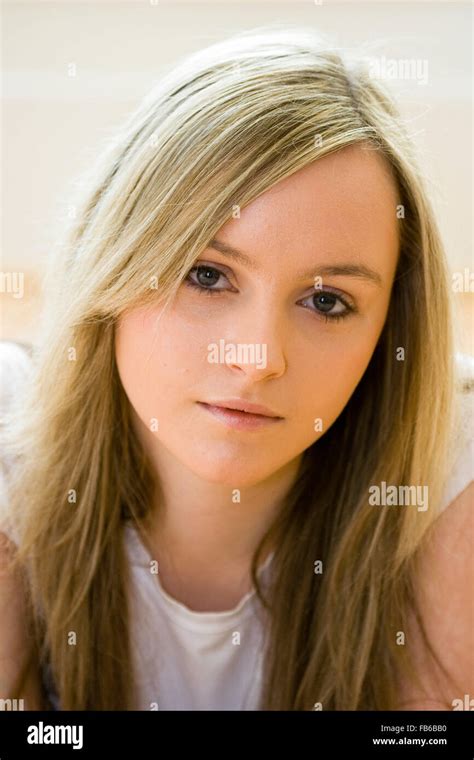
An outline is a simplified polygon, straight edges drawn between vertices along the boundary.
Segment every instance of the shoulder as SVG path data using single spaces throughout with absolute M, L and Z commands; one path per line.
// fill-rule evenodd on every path
M 453 464 L 446 485 L 441 512 L 436 518 L 418 551 L 414 581 L 416 602 L 425 631 L 438 661 L 434 661 L 412 620 L 408 622 L 407 642 L 415 662 L 420 685 L 404 684 L 399 695 L 405 709 L 454 709 L 456 705 L 462 703 L 465 695 L 474 695 L 474 607 L 472 597 L 474 582 L 474 358 L 461 355 L 458 359 L 458 401 L 456 425 L 452 441 Z
M 445 487 L 444 508 L 432 526 L 420 551 L 420 573 L 419 580 L 422 592 L 433 602 L 426 612 L 435 636 L 441 646 L 444 635 L 453 637 L 450 647 L 451 655 L 458 657 L 458 664 L 464 663 L 459 673 L 461 681 L 471 672 L 470 691 L 474 694 L 474 609 L 471 596 L 474 585 L 474 357 L 459 355 L 458 398 L 457 421 L 453 443 L 454 463 Z
M 15 553 L 16 533 L 12 524 L 7 517 L 8 498 L 7 493 L 8 475 L 11 463 L 5 449 L 5 442 L 2 434 L 0 448 L 0 608 L 2 612 L 0 619 L 0 657 L 4 665 L 2 672 L 2 695 L 9 699 L 16 697 L 18 685 L 22 677 L 22 697 L 25 701 L 26 710 L 45 709 L 40 672 L 31 643 L 26 603 L 23 591 L 23 583 L 17 569 L 13 569 L 11 561 Z M 8 428 L 8 419 L 20 394 L 20 390 L 29 373 L 31 365 L 31 350 L 27 344 L 11 341 L 0 341 L 0 420 L 2 428 Z
M 6 341 L 0 341 L 0 413 L 5 413 L 10 411 L 11 405 L 19 389 L 29 372 L 32 362 L 32 349 L 28 344 L 15 341 Z
M 425 645 L 416 630 L 410 631 L 408 643 L 415 661 L 422 688 L 414 688 L 412 684 L 403 693 L 404 700 L 411 702 L 406 709 L 454 709 L 454 705 L 463 703 L 464 695 L 474 695 L 474 608 L 472 594 L 474 583 L 474 482 L 471 481 L 448 506 L 434 524 L 427 539 L 419 552 L 415 581 L 415 594 L 422 622 L 431 645 L 442 667 L 430 657 Z
M 455 426 L 451 441 L 451 452 L 452 462 L 449 476 L 446 482 L 440 509 L 445 510 L 469 485 L 474 480 L 474 357 L 462 354 L 457 354 L 457 386 Z
M 14 459 L 8 447 L 8 433 L 12 416 L 15 412 L 16 405 L 21 403 L 21 391 L 30 373 L 32 362 L 32 351 L 28 344 L 12 341 L 0 341 L 0 531 L 6 537 L 12 538 L 16 544 L 17 536 L 8 512 L 9 502 L 9 482 Z

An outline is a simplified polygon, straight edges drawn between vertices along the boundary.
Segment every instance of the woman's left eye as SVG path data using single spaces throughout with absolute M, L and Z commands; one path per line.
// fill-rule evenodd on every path
M 208 265 L 197 265 L 192 267 L 187 276 L 186 283 L 192 287 L 196 288 L 199 292 L 211 295 L 222 291 L 226 289 L 225 287 L 213 288 L 211 287 L 218 283 L 221 277 L 228 281 L 224 274 L 219 270 Z M 194 274 L 196 279 L 191 278 Z
M 326 321 L 344 319 L 356 310 L 341 297 L 330 291 L 319 291 L 304 299 L 301 303 L 310 300 L 314 308 L 309 309 L 314 311 Z

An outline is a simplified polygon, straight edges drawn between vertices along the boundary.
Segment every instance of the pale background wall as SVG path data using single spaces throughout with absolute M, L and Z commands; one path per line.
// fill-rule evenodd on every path
M 380 41 L 376 56 L 427 60 L 429 80 L 425 87 L 416 81 L 392 81 L 403 114 L 408 118 L 432 192 L 452 271 L 473 270 L 471 213 L 472 203 L 472 9 L 470 3 L 390 1 L 357 2 L 315 1 L 181 2 L 177 0 L 95 0 L 59 2 L 8 0 L 2 4 L 2 167 L 1 227 L 2 272 L 25 272 L 25 295 L 20 300 L 9 293 L 0 293 L 3 324 L 1 337 L 34 341 L 38 311 L 41 307 L 41 275 L 58 230 L 67 213 L 69 195 L 76 175 L 95 157 L 99 142 L 134 108 L 163 71 L 185 54 L 242 29 L 270 22 L 300 23 L 332 35 L 337 44 L 356 47 Z M 459 306 L 460 348 L 473 354 L 474 294 L 467 292 L 455 296 Z M 68 65 L 76 64 L 77 76 L 68 76 Z

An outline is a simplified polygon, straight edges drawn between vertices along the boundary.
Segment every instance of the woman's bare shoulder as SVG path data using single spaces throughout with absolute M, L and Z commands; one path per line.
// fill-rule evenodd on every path
M 417 665 L 417 673 L 424 687 L 418 688 L 413 685 L 403 684 L 400 695 L 401 709 L 461 709 L 457 706 L 474 697 L 474 603 L 472 592 L 474 585 L 474 483 L 472 479 L 460 494 L 451 502 L 436 521 L 425 542 L 420 549 L 415 582 L 416 594 L 424 627 L 435 652 L 447 672 L 442 671 L 432 660 L 415 627 L 408 626 L 406 642 Z

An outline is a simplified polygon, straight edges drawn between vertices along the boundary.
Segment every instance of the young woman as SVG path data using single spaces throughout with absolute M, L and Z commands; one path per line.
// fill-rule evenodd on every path
M 53 706 L 62 709 L 236 709 L 307 710 L 452 709 L 465 694 L 474 694 L 469 590 L 472 586 L 472 444 L 467 427 L 472 416 L 471 361 L 453 353 L 449 275 L 438 231 L 404 126 L 392 102 L 364 65 L 326 46 L 304 30 L 261 29 L 245 33 L 193 55 L 166 75 L 130 118 L 88 180 L 73 226 L 53 266 L 41 342 L 29 355 L 20 347 L 4 343 L 5 392 L 4 477 L 0 644 L 3 698 L 25 698 L 29 707 Z

